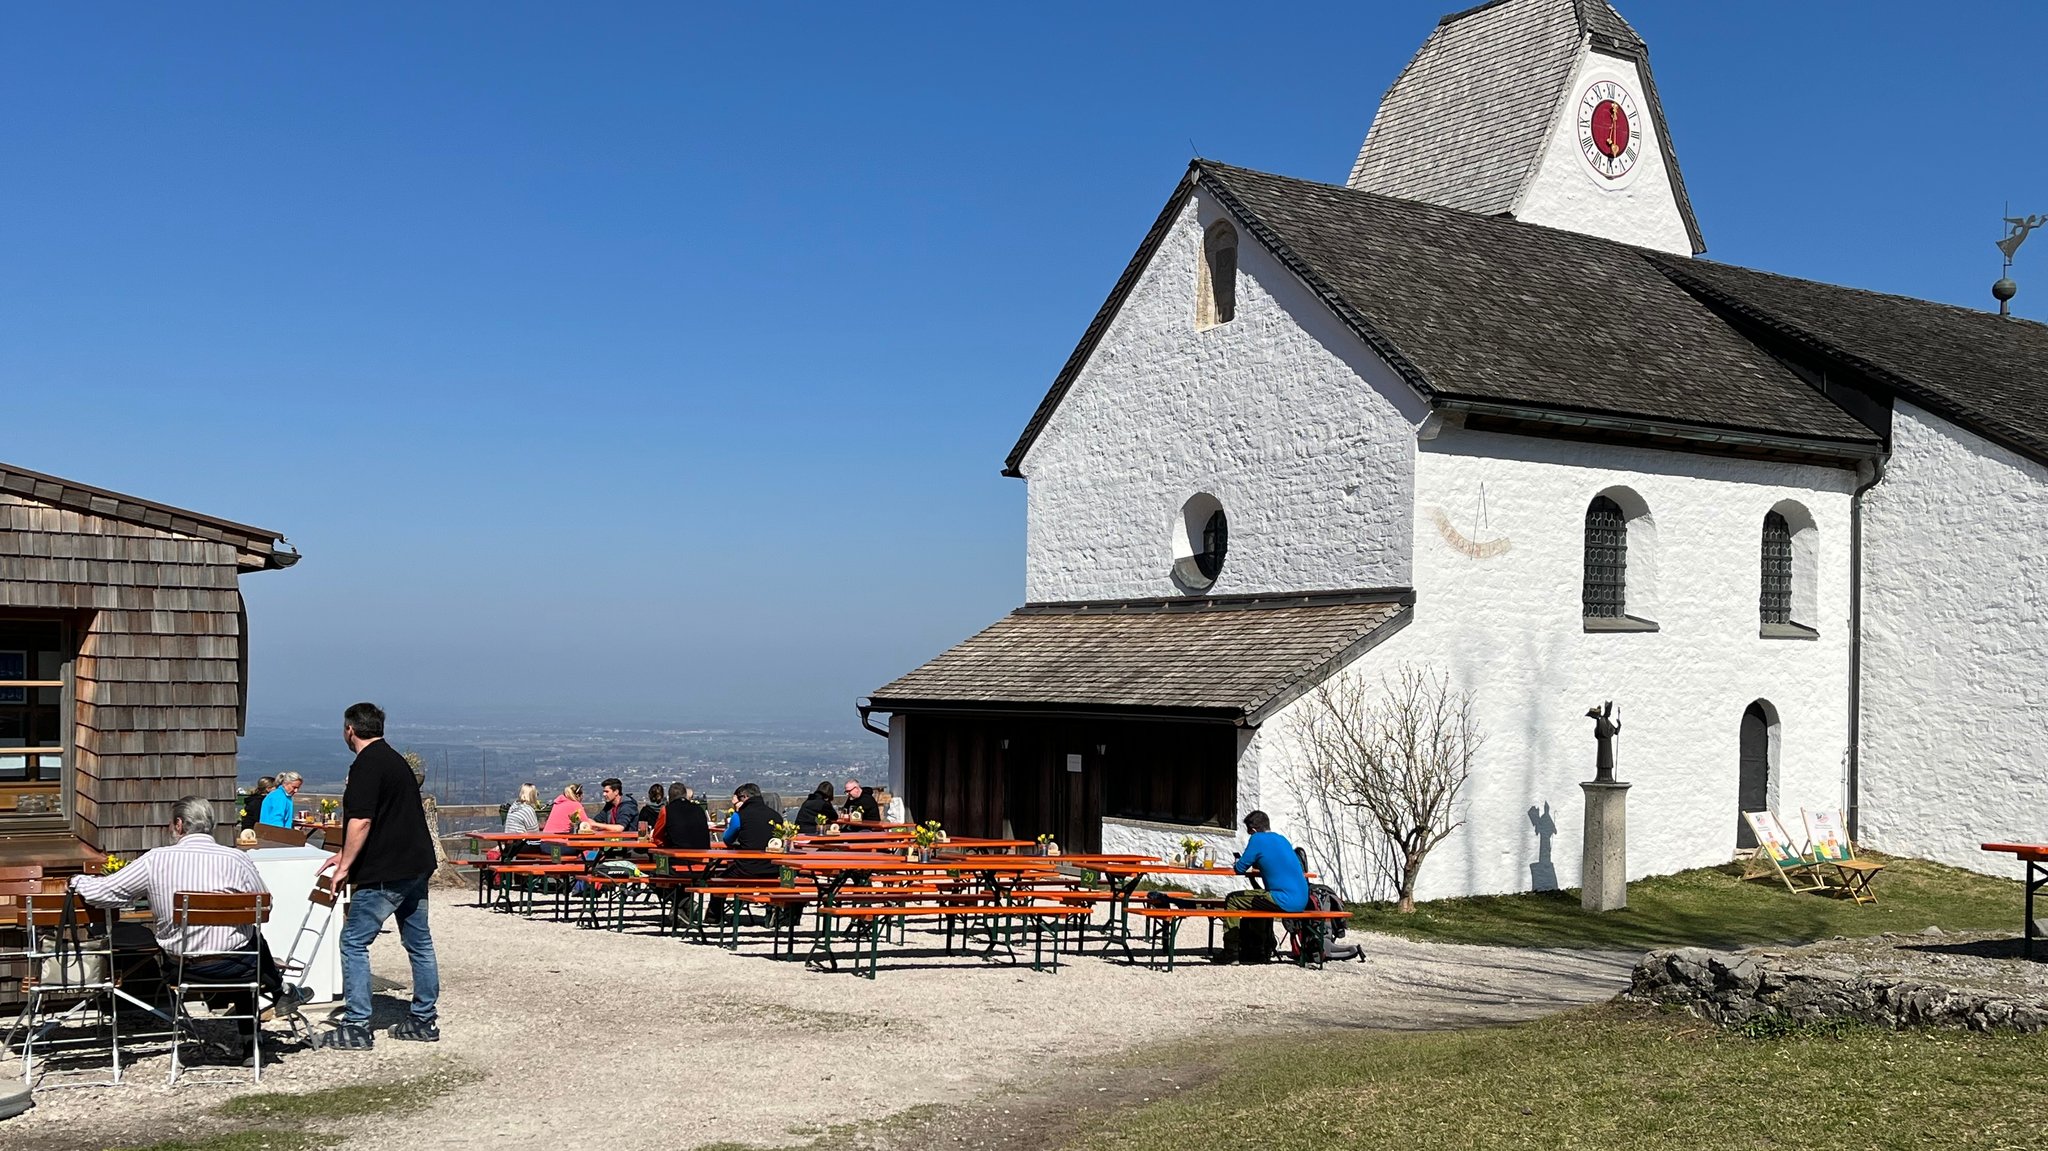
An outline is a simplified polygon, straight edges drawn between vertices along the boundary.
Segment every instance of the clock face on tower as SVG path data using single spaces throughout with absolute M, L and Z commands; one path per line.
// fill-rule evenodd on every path
M 1598 80 L 1589 85 L 1582 96 L 1578 109 L 1577 123 L 1579 151 L 1595 174 L 1608 180 L 1617 180 L 1631 171 L 1641 155 L 1642 145 L 1637 103 L 1631 93 L 1619 83 L 1611 80 Z

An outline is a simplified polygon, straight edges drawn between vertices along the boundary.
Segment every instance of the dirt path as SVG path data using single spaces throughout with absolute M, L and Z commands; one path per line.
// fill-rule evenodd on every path
M 283 1091 L 403 1078 L 452 1060 L 483 1078 L 418 1111 L 346 1124 L 351 1146 L 464 1147 L 514 1142 L 564 1151 L 631 1147 L 627 1132 L 661 1132 L 660 1146 L 687 1147 L 708 1143 L 802 1144 L 839 1125 L 912 1113 L 875 1131 L 930 1131 L 914 1108 L 962 1109 L 947 1128 L 958 1135 L 960 1114 L 987 1116 L 985 1147 L 1047 1145 L 1089 1095 L 1113 1105 L 1199 1082 L 1207 1051 L 1239 1034 L 1325 1026 L 1432 1030 L 1516 1021 L 1608 998 L 1626 986 L 1632 955 L 1453 947 L 1366 936 L 1368 958 L 1313 973 L 1286 966 L 1217 968 L 1199 962 L 1168 975 L 1088 956 L 1052 975 L 929 954 L 882 972 L 875 982 L 768 960 L 763 946 L 736 954 L 653 935 L 601 933 L 451 905 L 436 908 L 435 932 L 442 963 L 444 1041 L 430 1046 L 380 1039 L 371 1053 L 290 1050 L 262 1086 Z M 136 1131 L 202 1133 L 215 1126 L 204 1110 L 247 1086 L 200 1086 L 164 1092 L 159 1061 L 144 1061 L 121 1090 L 47 1093 L 35 1111 L 6 1125 L 7 1142 L 28 1147 L 118 1143 Z M 1104 1070 L 1120 1055 L 1184 1042 L 1188 1057 L 1170 1072 Z M 403 951 L 388 933 L 372 951 L 379 976 L 406 979 Z M 607 1094 L 631 1120 L 596 1120 Z

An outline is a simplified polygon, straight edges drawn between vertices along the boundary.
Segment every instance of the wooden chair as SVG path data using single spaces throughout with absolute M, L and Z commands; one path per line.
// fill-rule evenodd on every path
M 1742 813 L 1758 841 L 1757 856 L 1769 864 L 1792 893 L 1825 890 L 1827 885 L 1820 862 L 1803 849 L 1795 848 L 1774 812 L 1766 811 Z
M 1858 903 L 1875 902 L 1877 897 L 1870 887 L 1871 882 L 1884 868 L 1884 863 L 1858 858 L 1853 842 L 1848 838 L 1842 812 L 1838 811 L 1802 812 L 1812 859 L 1832 868 L 1840 878 L 1844 894 Z
M 193 929 L 211 927 L 246 928 L 250 933 L 246 949 L 190 955 L 181 952 L 175 956 L 168 982 L 175 1027 L 168 1084 L 174 1087 L 181 1071 L 180 1040 L 193 1024 L 186 1005 L 188 997 L 232 993 L 247 1003 L 248 1013 L 213 1014 L 211 1018 L 232 1021 L 249 1020 L 251 1038 L 250 1053 L 254 1081 L 260 1083 L 262 1062 L 259 996 L 262 990 L 261 929 L 270 916 L 272 897 L 266 892 L 240 893 L 177 892 L 173 897 L 173 919 L 179 939 L 190 939 Z M 188 966 L 237 961 L 247 962 L 247 979 L 211 977 L 188 971 Z
M 253 829 L 259 842 L 291 847 L 304 846 L 308 839 L 308 833 L 302 830 L 258 823 Z

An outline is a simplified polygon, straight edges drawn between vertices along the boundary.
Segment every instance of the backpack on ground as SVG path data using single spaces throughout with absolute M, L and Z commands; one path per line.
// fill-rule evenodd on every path
M 1290 948 L 1299 963 L 1319 963 L 1363 957 L 1362 946 L 1354 942 L 1341 942 L 1347 932 L 1346 920 L 1333 919 L 1288 923 Z M 1310 884 L 1307 911 L 1341 911 L 1346 909 L 1341 897 L 1332 887 L 1321 884 Z

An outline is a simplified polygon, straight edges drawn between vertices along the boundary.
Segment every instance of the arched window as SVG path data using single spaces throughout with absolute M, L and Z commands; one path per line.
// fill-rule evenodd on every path
M 1197 328 L 1202 331 L 1234 320 L 1237 271 L 1237 234 L 1229 222 L 1219 221 L 1207 229 L 1204 235 L 1203 256 L 1199 270 L 1197 300 Z
M 1658 552 L 1655 522 L 1641 496 L 1627 487 L 1612 487 L 1591 499 L 1585 514 L 1582 614 L 1587 631 L 1658 631 L 1655 621 Z
M 1760 635 L 1766 638 L 1811 639 L 1819 634 L 1814 625 L 1818 619 L 1818 533 L 1812 514 L 1799 502 L 1785 499 L 1774 506 L 1763 518 L 1761 536 L 1759 612 Z
M 1212 581 L 1220 574 L 1228 545 L 1227 516 L 1220 507 L 1208 517 L 1201 534 L 1201 550 L 1193 557 L 1198 569 L 1203 576 Z
M 1791 623 L 1791 608 L 1793 573 L 1792 532 L 1784 516 L 1773 510 L 1764 517 L 1762 533 L 1760 616 L 1763 625 Z
M 1620 506 L 1607 496 L 1599 496 L 1592 501 L 1586 512 L 1583 593 L 1583 615 L 1590 619 L 1622 619 L 1626 614 L 1627 542 L 1626 519 Z
M 1228 551 L 1228 519 L 1220 502 L 1210 494 L 1198 493 L 1184 504 L 1174 523 L 1172 544 L 1174 556 L 1172 577 L 1184 592 L 1202 592 L 1211 588 L 1222 572 Z

